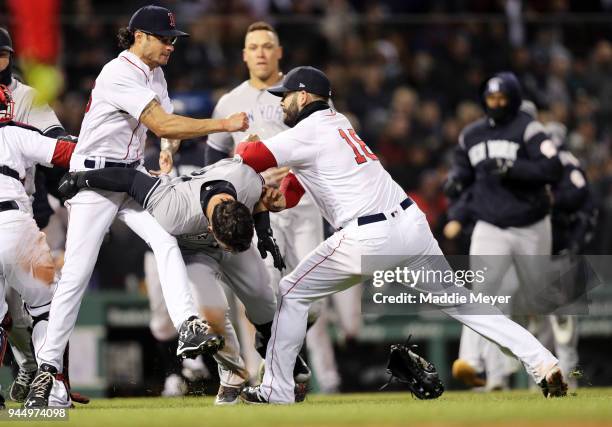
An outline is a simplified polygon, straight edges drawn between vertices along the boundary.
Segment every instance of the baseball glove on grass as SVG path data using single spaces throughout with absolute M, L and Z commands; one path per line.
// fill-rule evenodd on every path
M 391 376 L 387 384 L 382 387 L 381 390 L 386 387 L 395 379 L 402 383 L 406 384 L 413 395 L 420 399 L 435 399 L 442 395 L 444 391 L 444 386 L 439 377 L 434 365 L 424 359 L 413 351 L 417 346 L 408 344 L 410 336 L 405 344 L 397 344 L 391 346 L 387 371 Z

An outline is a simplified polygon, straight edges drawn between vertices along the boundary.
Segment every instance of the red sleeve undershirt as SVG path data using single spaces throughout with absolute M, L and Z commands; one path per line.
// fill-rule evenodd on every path
M 277 162 L 271 151 L 260 141 L 243 141 L 237 145 L 235 152 L 241 156 L 244 163 L 250 166 L 257 172 L 262 172 L 270 168 L 277 167 Z M 291 208 L 298 204 L 305 191 L 293 173 L 289 173 L 282 181 L 280 186 L 280 190 L 286 198 L 286 208 Z
M 286 202 L 286 208 L 291 208 L 297 205 L 303 195 L 304 195 L 305 191 L 303 187 L 292 172 L 285 176 L 281 182 L 280 187 L 280 191 L 285 196 Z
M 273 167 L 277 167 L 277 162 L 271 151 L 260 141 L 252 141 L 248 142 L 244 141 L 237 145 L 235 153 L 240 155 L 245 163 L 259 173 Z
M 58 139 L 56 144 L 51 163 L 56 166 L 67 168 L 69 167 L 71 157 L 74 150 L 77 144 L 74 142 Z

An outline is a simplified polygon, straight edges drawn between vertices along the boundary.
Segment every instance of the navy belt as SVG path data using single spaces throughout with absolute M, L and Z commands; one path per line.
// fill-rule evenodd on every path
M 137 160 L 131 163 L 126 163 L 106 161 L 104 164 L 104 168 L 114 167 L 125 168 L 133 168 L 139 166 L 140 162 L 141 161 Z M 96 160 L 86 159 L 84 162 L 84 166 L 87 168 L 96 168 Z
M 15 201 L 2 201 L 4 202 L 0 202 L 0 212 L 11 210 L 19 210 L 19 207 Z
M 8 176 L 17 180 L 20 181 L 19 174 L 18 172 L 7 166 L 2 165 L 4 166 L 0 166 L 0 174 L 2 174 Z
M 362 216 L 357 218 L 358 226 L 359 226 L 382 221 L 384 221 L 388 218 L 382 213 L 378 213 L 376 214 Z M 400 205 L 404 211 L 414 203 L 411 198 L 407 198 L 400 203 Z

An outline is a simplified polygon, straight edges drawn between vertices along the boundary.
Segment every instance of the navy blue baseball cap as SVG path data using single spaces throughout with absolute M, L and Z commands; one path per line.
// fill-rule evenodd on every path
M 176 29 L 175 15 L 167 9 L 163 7 L 153 5 L 149 5 L 141 8 L 136 11 L 131 18 L 128 25 L 128 30 L 133 31 L 140 30 L 146 33 L 162 36 L 175 37 L 187 37 L 189 34 Z
M 12 41 L 10 35 L 6 29 L 0 27 L 0 50 L 3 51 L 8 51 L 12 53 L 14 52 L 12 45 Z
M 267 89 L 272 94 L 281 97 L 287 92 L 300 91 L 304 91 L 325 97 L 331 97 L 331 84 L 325 73 L 318 69 L 310 66 L 295 67 L 286 75 L 281 84 Z

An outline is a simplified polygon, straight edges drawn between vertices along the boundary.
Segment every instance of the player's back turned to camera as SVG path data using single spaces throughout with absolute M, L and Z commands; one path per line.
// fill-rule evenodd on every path
M 309 305 L 316 300 L 326 297 L 356 284 L 375 270 L 395 268 L 397 263 L 392 255 L 403 255 L 402 263 L 411 268 L 420 268 L 427 259 L 426 269 L 450 269 L 430 229 L 424 214 L 383 168 L 375 155 L 357 135 L 346 117 L 330 108 L 331 85 L 324 73 L 312 67 L 298 67 L 289 72 L 281 84 L 268 91 L 280 97 L 285 121 L 290 129 L 266 140 L 245 142 L 236 150 L 245 162 L 259 172 L 271 167 L 289 166 L 293 171 L 281 183 L 282 197 L 275 208 L 282 209 L 294 207 L 305 192 L 309 193 L 325 217 L 338 231 L 323 242 L 291 272 L 282 279 L 279 285 L 279 299 L 272 329 L 274 333 L 268 345 L 266 364 L 262 385 L 243 390 L 241 397 L 247 404 L 294 403 L 292 371 L 295 356 L 301 347 Z M 521 360 L 536 382 L 540 384 L 545 396 L 564 396 L 567 389 L 557 359 L 526 330 L 506 317 L 494 306 L 485 307 L 469 302 L 439 307 L 442 311 L 513 353 Z M 418 285 L 418 291 L 442 294 L 453 292 L 469 294 L 466 288 L 436 283 L 423 282 Z

